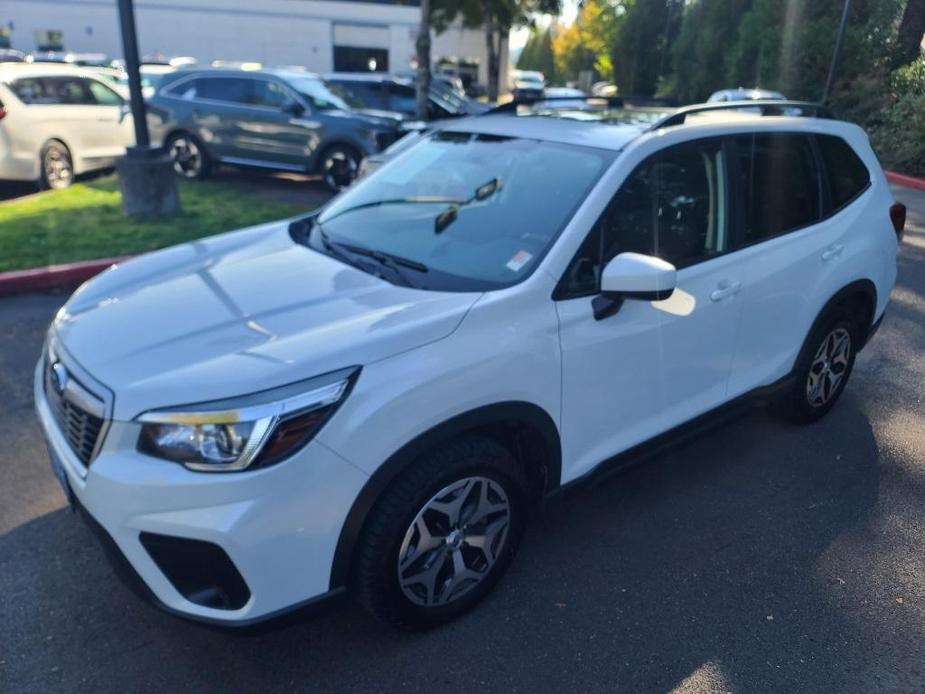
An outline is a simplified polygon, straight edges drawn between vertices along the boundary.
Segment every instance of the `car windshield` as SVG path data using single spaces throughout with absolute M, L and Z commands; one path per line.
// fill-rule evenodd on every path
M 288 84 L 311 103 L 312 108 L 320 110 L 351 110 L 351 106 L 348 102 L 343 92 L 339 90 L 336 93 L 333 86 L 323 80 L 316 77 L 304 76 L 287 77 Z
M 479 291 L 512 285 L 524 279 L 536 266 L 615 155 L 606 150 L 524 139 L 443 131 L 425 138 L 335 199 L 319 216 L 317 226 L 331 242 L 385 253 L 427 267 L 426 271 L 405 271 L 412 286 L 453 291 Z

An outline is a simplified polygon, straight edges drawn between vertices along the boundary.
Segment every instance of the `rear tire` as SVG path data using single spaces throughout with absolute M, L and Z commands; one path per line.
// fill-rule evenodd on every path
M 175 173 L 180 177 L 191 180 L 201 180 L 207 178 L 211 172 L 211 161 L 205 147 L 201 141 L 190 133 L 180 132 L 172 134 L 167 140 L 166 149 L 170 155 Z
M 854 366 L 855 357 L 859 344 L 859 333 L 857 319 L 843 307 L 836 307 L 827 313 L 814 327 L 796 363 L 794 370 L 794 382 L 780 402 L 781 413 L 795 423 L 805 424 L 819 420 L 832 409 L 844 390 Z
M 490 591 L 508 568 L 521 539 L 526 521 L 524 486 L 517 462 L 505 448 L 491 439 L 474 436 L 453 441 L 424 455 L 392 482 L 375 505 L 361 535 L 354 564 L 352 587 L 361 604 L 376 618 L 398 628 L 412 630 L 433 627 L 449 621 L 468 611 Z
M 41 170 L 38 185 L 41 190 L 59 190 L 67 188 L 74 182 L 74 170 L 70 153 L 65 144 L 57 140 L 51 140 L 43 146 L 40 156 L 40 162 Z

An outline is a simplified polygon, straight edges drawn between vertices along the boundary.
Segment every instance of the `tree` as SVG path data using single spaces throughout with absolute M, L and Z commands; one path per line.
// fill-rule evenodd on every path
M 421 16 L 418 34 L 416 41 L 416 52 L 418 64 L 416 76 L 416 118 L 426 120 L 429 114 L 429 97 L 431 78 L 431 13 L 429 0 L 421 0 L 420 7 Z
M 573 25 L 558 28 L 552 41 L 556 73 L 559 79 L 565 81 L 578 79 L 581 72 L 594 71 L 599 76 L 605 78 L 613 77 L 612 56 L 616 35 L 618 3 L 607 0 L 585 0 Z
M 925 0 L 909 0 L 906 4 L 898 30 L 893 59 L 894 68 L 915 61 L 922 53 L 921 45 L 925 34 Z
M 752 0 L 702 0 L 687 5 L 680 14 L 680 28 L 671 50 L 672 71 L 668 89 L 673 97 L 683 102 L 701 101 L 714 91 L 727 87 L 748 86 L 758 86 L 759 80 L 748 73 L 751 66 L 740 69 L 747 77 L 738 76 L 730 82 L 727 75 L 731 52 L 735 50 L 736 38 L 739 34 L 739 28 L 752 6 Z M 760 34 L 761 27 L 752 27 Z
M 543 30 L 534 29 L 525 45 L 517 63 L 518 69 L 541 71 L 545 77 L 548 83 L 556 83 L 557 79 L 553 49 L 553 31 L 551 26 Z
M 446 28 L 458 19 L 468 28 L 481 27 L 485 33 L 487 73 L 487 94 L 489 102 L 497 100 L 500 81 L 500 53 L 503 40 L 507 37 L 514 26 L 529 24 L 534 14 L 558 14 L 560 10 L 560 0 L 431 0 L 434 4 L 431 15 L 434 27 Z
M 617 19 L 615 41 L 612 59 L 614 78 L 621 93 L 647 95 L 653 95 L 657 90 L 661 78 L 670 71 L 671 62 L 669 48 L 675 34 L 678 21 L 680 0 L 624 0 L 617 5 Z

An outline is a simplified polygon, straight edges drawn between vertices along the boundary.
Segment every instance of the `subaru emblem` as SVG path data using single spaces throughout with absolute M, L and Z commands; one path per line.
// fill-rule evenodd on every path
M 69 376 L 67 370 L 61 362 L 55 362 L 51 368 L 51 373 L 53 384 L 57 392 L 61 395 L 65 390 L 68 384 Z

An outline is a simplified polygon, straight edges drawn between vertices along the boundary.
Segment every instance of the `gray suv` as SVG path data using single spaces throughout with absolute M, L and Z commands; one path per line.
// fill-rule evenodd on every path
M 253 71 L 208 69 L 179 71 L 165 78 L 149 102 L 149 108 L 163 120 L 163 142 L 172 156 L 176 173 L 187 178 L 205 178 L 215 163 L 223 163 L 320 174 L 331 189 L 338 190 L 352 182 L 362 157 L 381 151 L 401 135 L 400 119 L 354 110 L 343 95 L 317 75 L 302 71 L 268 70 Z

